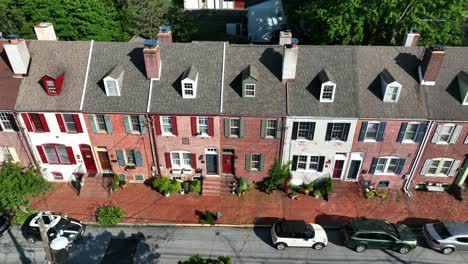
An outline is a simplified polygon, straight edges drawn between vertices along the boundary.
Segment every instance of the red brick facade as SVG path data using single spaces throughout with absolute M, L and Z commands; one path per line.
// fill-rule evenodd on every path
M 249 117 L 241 117 L 244 122 L 244 134 L 242 138 L 230 137 L 225 137 L 225 125 L 221 126 L 221 148 L 224 150 L 234 150 L 234 175 L 238 177 L 244 176 L 248 177 L 250 183 L 259 181 L 263 178 L 268 176 L 268 171 L 276 159 L 279 159 L 281 148 L 281 138 L 262 139 L 261 134 L 261 121 L 267 118 Z M 262 154 L 264 158 L 263 171 L 247 171 L 246 166 L 246 154 Z M 282 118 L 270 118 L 271 119 L 277 119 L 280 125 L 282 122 Z M 224 125 L 224 120 L 229 119 L 229 117 L 222 118 L 222 122 Z M 231 117 L 235 119 L 239 117 Z
M 20 131 L 0 131 L 0 146 L 4 147 L 8 147 L 10 152 L 13 156 L 14 159 L 18 159 L 16 161 L 21 163 L 22 167 L 27 167 L 34 162 L 34 161 L 28 147 L 28 143 Z M 0 166 L 2 163 L 0 161 Z
M 99 172 L 103 172 L 103 168 L 99 156 L 99 150 L 107 149 L 108 156 L 110 160 L 110 164 L 113 172 L 119 174 L 125 174 L 127 181 L 136 181 L 135 175 L 143 175 L 145 179 L 151 178 L 151 173 L 152 159 L 148 125 L 146 128 L 146 133 L 142 134 L 128 134 L 125 129 L 124 121 L 123 119 L 125 115 L 119 114 L 105 114 L 109 117 L 112 124 L 112 133 L 99 132 L 97 133 L 93 132 L 89 116 L 96 116 L 89 114 L 84 114 L 84 117 L 87 123 L 88 132 L 93 149 L 96 162 Z M 138 150 L 141 154 L 142 162 L 142 166 L 128 166 L 120 165 L 118 159 L 116 150 Z
M 370 180 L 372 185 L 377 186 L 380 181 L 389 181 L 389 188 L 401 188 L 404 183 L 404 176 L 409 170 L 418 150 L 420 143 L 416 142 L 404 143 L 398 141 L 399 132 L 404 121 L 396 120 L 358 120 L 357 123 L 355 136 L 353 140 L 352 152 L 364 152 L 365 156 L 361 167 L 361 171 L 366 173 L 360 173 L 359 180 Z M 373 159 L 380 157 L 397 157 L 406 160 L 400 174 L 396 175 L 381 175 L 371 174 L 370 171 Z M 359 141 L 361 129 L 363 122 L 386 122 L 386 125 L 383 136 L 383 140 L 378 142 L 373 142 Z

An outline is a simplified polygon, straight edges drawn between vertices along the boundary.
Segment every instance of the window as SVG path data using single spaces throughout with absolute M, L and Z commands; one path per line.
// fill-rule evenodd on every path
M 468 237 L 460 237 L 456 238 L 457 241 L 463 243 L 468 243 Z
M 253 170 L 259 171 L 260 169 L 261 155 L 259 154 L 251 154 L 251 165 L 250 169 Z
M 448 176 L 452 174 L 451 171 L 452 166 L 456 165 L 457 166 L 459 164 L 455 164 L 455 160 L 449 159 L 434 159 L 430 161 L 429 166 L 426 173 L 423 175 L 440 176 Z
M 313 156 L 302 155 L 298 156 L 293 156 L 293 166 L 292 170 L 296 170 L 301 171 L 301 170 L 308 171 L 322 171 L 323 163 L 324 161 L 324 157 L 318 156 Z M 297 159 L 297 165 L 294 165 L 296 157 Z
M 193 84 L 194 83 L 186 83 L 182 84 L 184 85 L 184 95 L 190 96 L 190 97 L 194 95 Z
M 116 80 L 105 80 L 105 85 L 107 89 L 107 95 L 110 96 L 119 96 L 119 94 L 118 85 Z
M 245 84 L 245 96 L 248 97 L 255 97 L 255 84 Z
M 315 123 L 311 122 L 299 122 L 298 125 L 297 135 L 297 139 L 311 139 L 311 135 L 309 134 L 312 134 L 312 139 L 313 137 L 314 127 Z
M 50 93 L 57 93 L 57 89 L 55 85 L 55 82 L 52 80 L 46 80 L 46 85 Z
M 129 150 L 127 149 L 123 152 L 125 152 L 126 164 L 127 165 L 134 166 L 135 164 L 135 159 L 134 150 Z
M 67 132 L 77 132 L 77 127 L 75 123 L 75 121 L 72 114 L 62 114 L 63 118 L 65 126 L 66 126 Z
M 344 124 L 342 123 L 334 123 L 332 127 L 331 135 L 331 139 L 334 140 L 340 140 L 344 129 Z
M 96 119 L 96 123 L 98 131 L 107 132 L 107 128 L 104 115 L 95 115 Z
M 271 138 L 277 137 L 276 136 L 277 124 L 277 120 L 273 119 L 268 119 L 266 125 L 266 137 Z
M 407 126 L 406 130 L 404 134 L 403 140 L 406 141 L 415 141 L 415 140 L 419 126 L 419 124 L 415 123 L 409 123 Z
M 178 152 L 173 152 L 171 153 L 171 157 L 172 167 L 175 168 L 179 168 L 192 169 L 192 154 L 188 152 L 176 151 Z
M 34 130 L 40 132 L 45 132 L 45 130 L 40 118 L 38 114 L 30 113 L 29 116 L 34 127 Z M 26 120 L 25 122 L 27 122 Z
M 335 140 L 343 141 L 347 141 L 350 127 L 350 123 L 328 123 L 327 128 L 327 130 L 325 140 L 328 141 L 337 141 Z
M 388 188 L 389 186 L 389 181 L 380 181 L 377 186 L 377 187 L 382 188 Z
M 367 130 L 365 136 L 365 140 L 376 140 L 377 134 L 380 124 L 381 123 L 368 123 Z
M 65 164 L 69 164 L 70 162 L 70 158 L 69 158 L 67 150 L 65 146 L 53 145 L 47 145 L 43 146 L 45 154 L 49 163 Z
M 306 170 L 307 166 L 307 162 L 308 158 L 307 156 L 299 156 L 298 159 L 297 166 L 297 170 Z
M 168 133 L 172 134 L 172 118 L 169 116 L 163 116 L 161 117 L 162 133 Z
M 322 89 L 322 92 L 320 101 L 325 102 L 332 102 L 334 99 L 334 90 L 335 86 L 333 85 L 324 85 Z
M 63 180 L 63 176 L 61 172 L 51 172 L 51 173 L 54 178 L 54 180 Z M 48 220 L 49 221 L 50 223 L 50 220 Z M 48 217 L 46 218 L 48 219 Z
M 0 125 L 3 131 L 4 130 L 13 130 L 13 127 L 10 121 L 9 116 L 7 113 L 0 113 Z
M 5 146 L 0 146 L 0 160 L 5 161 L 14 161 L 14 159 L 12 153 L 10 151 L 9 147 Z
M 439 144 L 455 144 L 463 128 L 463 125 L 447 124 L 443 124 L 445 125 L 438 125 L 436 131 L 433 136 L 432 141 L 432 143 Z
M 208 117 L 198 117 L 197 120 L 197 125 L 198 123 L 197 130 L 198 134 L 201 135 L 207 135 L 209 134 L 208 121 Z
M 140 125 L 139 116 L 130 116 L 130 119 L 132 132 L 141 132 L 140 127 Z
M 310 169 L 308 170 L 318 170 L 319 164 L 319 157 L 317 156 L 310 156 L 309 164 L 308 168 Z
M 396 102 L 398 100 L 399 88 L 398 86 L 388 86 L 386 90 L 385 99 L 384 101 L 389 102 Z
M 138 181 L 144 181 L 144 177 L 145 176 L 141 175 L 137 174 L 139 175 L 135 175 L 135 180 Z
M 378 158 L 375 168 L 375 174 L 398 174 L 400 173 L 399 168 L 398 170 L 399 164 L 402 168 L 404 164 L 404 159 L 396 158 Z M 399 163 L 403 162 L 402 163 L 402 164 Z
M 439 135 L 439 139 L 438 142 L 443 142 L 448 143 L 450 139 L 452 133 L 454 129 L 454 126 L 450 126 L 446 125 L 447 126 L 443 126 L 443 130 L 442 128 Z
M 230 136 L 239 137 L 240 133 L 240 119 L 230 119 Z

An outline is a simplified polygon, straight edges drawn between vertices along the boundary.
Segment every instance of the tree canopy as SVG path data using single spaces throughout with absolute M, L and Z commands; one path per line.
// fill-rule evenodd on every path
M 296 0 L 294 1 L 283 1 L 287 13 L 289 25 L 296 36 L 300 38 L 301 42 L 315 44 L 364 45 L 400 45 L 404 37 L 405 32 L 408 32 L 411 28 L 419 30 L 421 34 L 420 44 L 425 45 L 432 44 L 461 45 L 461 25 L 464 7 L 466 0 L 352 0 L 345 1 L 337 0 Z
M 198 255 L 193 255 L 195 256 L 191 256 L 188 260 L 183 261 L 179 261 L 178 264 L 231 264 L 232 262 L 230 257 L 227 257 L 221 256 L 217 258 L 205 258 L 201 257 Z

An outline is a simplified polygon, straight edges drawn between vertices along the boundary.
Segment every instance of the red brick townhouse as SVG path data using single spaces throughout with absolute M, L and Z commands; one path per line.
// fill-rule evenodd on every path
M 30 147 L 18 125 L 14 112 L 14 108 L 19 90 L 22 75 L 26 73 L 29 65 L 29 58 L 24 61 L 19 61 L 15 65 L 14 54 L 22 49 L 26 49 L 26 44 L 24 40 L 13 38 L 8 41 L 0 40 L 0 54 L 6 54 L 6 56 L 0 56 L 0 90 L 2 91 L 0 97 L 0 166 L 5 162 L 9 160 L 16 162 L 20 162 L 23 167 L 27 167 L 34 162 L 34 158 L 31 154 Z M 12 57 L 12 64 L 8 60 L 8 55 Z M 6 49 L 3 48 L 5 44 Z
M 240 45 L 230 45 L 226 44 L 225 49 L 224 86 L 223 84 L 220 127 L 221 139 L 221 169 L 223 175 L 233 175 L 237 177 L 246 176 L 250 182 L 256 182 L 268 176 L 268 170 L 276 159 L 280 159 L 282 128 L 286 112 L 286 88 L 281 79 L 283 47 L 277 46 L 266 47 L 262 46 Z
M 130 182 L 142 182 L 146 179 L 152 177 L 153 157 L 149 134 L 149 126 L 146 114 L 148 103 L 148 96 L 150 89 L 150 81 L 145 77 L 143 50 L 143 42 L 93 42 L 85 93 L 81 110 L 84 114 L 93 151 L 96 161 L 98 177 L 115 173 L 119 174 L 121 179 Z
M 381 47 L 354 47 L 353 51 L 356 63 L 355 72 L 356 89 L 358 93 L 358 121 L 352 147 L 352 152 L 346 175 L 346 180 L 358 180 L 374 187 L 387 188 L 401 188 L 405 181 L 405 176 L 410 170 L 425 134 L 427 126 L 427 115 L 425 95 L 421 90 L 417 74 L 419 63 L 418 59 L 422 54 L 424 47 L 394 47 L 390 49 Z
M 418 189 L 427 189 L 431 191 L 440 191 L 452 184 L 463 187 L 467 184 L 466 180 L 468 173 L 468 101 L 467 97 L 468 85 L 468 49 L 460 47 L 447 47 L 433 46 L 425 49 L 419 73 L 419 77 L 426 96 L 428 113 L 430 121 L 427 134 L 416 166 L 411 175 L 411 187 Z
M 219 120 L 223 55 L 223 43 L 174 43 L 149 40 L 145 42 L 144 54 L 147 78 L 151 80 L 151 86 L 148 111 L 150 116 L 152 132 L 155 138 L 154 143 L 159 174 L 178 180 L 188 180 L 204 176 L 203 193 L 219 194 L 219 188 L 221 171 L 220 166 L 220 118 Z M 217 183 L 217 188 L 208 189 L 208 180 Z

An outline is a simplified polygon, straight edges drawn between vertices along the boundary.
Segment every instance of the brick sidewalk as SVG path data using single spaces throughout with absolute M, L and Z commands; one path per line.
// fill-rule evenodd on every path
M 352 217 L 367 217 L 384 218 L 390 221 L 409 223 L 421 223 L 436 220 L 468 221 L 468 202 L 461 202 L 446 193 L 415 192 L 411 198 L 396 190 L 390 191 L 388 196 L 384 201 L 377 198 L 366 199 L 362 197 L 357 183 L 336 182 L 333 196 L 328 202 L 311 196 L 303 196 L 298 200 L 288 199 L 282 192 L 275 192 L 269 195 L 256 190 L 252 190 L 242 197 L 231 195 L 216 197 L 208 197 L 195 194 L 178 195 L 174 194 L 166 198 L 150 188 L 142 184 L 128 184 L 128 187 L 115 193 L 109 198 L 85 198 L 77 196 L 71 186 L 67 184 L 55 184 L 55 189 L 45 196 L 31 199 L 31 204 L 34 208 L 59 212 L 86 221 L 95 221 L 94 213 L 98 207 L 108 204 L 117 205 L 125 210 L 126 214 L 124 222 L 131 223 L 198 223 L 197 211 L 222 211 L 222 224 L 253 224 L 256 220 L 276 217 L 290 219 L 303 219 L 310 222 L 314 222 L 327 226 L 337 225 Z

